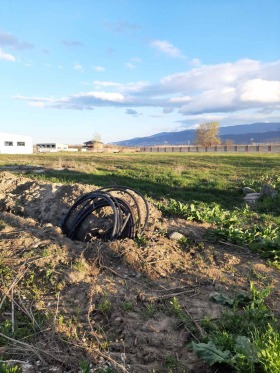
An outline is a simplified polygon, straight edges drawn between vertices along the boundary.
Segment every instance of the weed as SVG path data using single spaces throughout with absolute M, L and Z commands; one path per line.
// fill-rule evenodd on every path
M 111 367 L 107 367 L 106 370 L 102 369 L 98 369 L 97 372 L 98 373 L 113 373 L 114 372 Z
M 72 264 L 72 269 L 73 269 L 79 272 L 84 272 L 85 270 L 85 266 L 83 262 L 81 261 L 76 260 L 76 262 L 75 260 Z
M 80 365 L 81 373 L 90 373 L 90 363 L 88 362 L 80 362 Z
M 178 363 L 176 357 L 172 355 L 169 354 L 165 356 L 165 364 L 168 369 L 178 368 L 177 367 Z
M 137 234 L 136 238 L 135 239 L 136 244 L 140 247 L 141 246 L 146 246 L 147 242 L 146 237 L 143 235 Z
M 11 366 L 6 363 L 0 363 L 0 373 L 21 373 L 22 371 L 22 369 L 18 366 L 17 365 Z
M 274 373 L 278 373 L 280 370 L 280 360 L 279 356 L 280 348 L 280 334 L 275 332 L 274 328 L 268 323 L 268 328 L 266 332 L 262 334 L 256 329 L 254 334 L 254 338 L 256 346 L 258 347 L 257 352 L 258 358 L 262 367 L 264 367 L 264 372 Z
M 164 212 L 169 214 L 178 215 L 188 220 L 194 220 L 200 222 L 206 222 L 213 225 L 213 228 L 209 230 L 209 238 L 216 240 L 226 240 L 241 245 L 249 246 L 250 248 L 261 252 L 264 257 L 271 259 L 276 265 L 280 258 L 280 230 L 278 226 L 272 223 L 264 225 L 260 218 L 255 212 L 251 210 L 247 207 L 231 211 L 223 209 L 217 204 L 193 203 L 187 204 L 171 199 L 158 204 L 159 208 Z M 184 247 L 187 243 L 185 240 L 180 244 Z M 256 223 L 259 219 L 259 224 Z
M 156 311 L 156 306 L 152 303 L 150 303 L 146 305 L 146 310 L 148 317 L 152 318 L 154 315 Z
M 125 302 L 121 304 L 123 305 L 121 306 L 124 311 L 129 312 L 133 311 L 134 310 L 134 306 L 133 303 L 129 302 Z
M 103 300 L 98 304 L 97 309 L 99 312 L 105 315 L 107 315 L 111 312 L 112 306 L 112 305 L 110 301 L 105 299 L 106 300 Z
M 273 316 L 264 303 L 265 298 L 269 295 L 270 288 L 259 290 L 251 283 L 251 300 L 244 308 L 242 313 L 235 305 L 232 310 L 225 311 L 220 319 L 214 322 L 208 319 L 204 319 L 202 324 L 207 334 L 202 343 L 192 343 L 194 351 L 210 365 L 221 363 L 226 364 L 232 368 L 234 372 L 255 372 L 259 371 L 257 367 L 260 366 L 262 371 L 275 373 L 279 371 L 279 349 L 280 345 L 279 330 L 279 326 Z
M 177 297 L 173 297 L 171 301 L 170 302 L 170 313 L 172 314 L 178 319 L 182 322 L 186 321 L 186 316 Z

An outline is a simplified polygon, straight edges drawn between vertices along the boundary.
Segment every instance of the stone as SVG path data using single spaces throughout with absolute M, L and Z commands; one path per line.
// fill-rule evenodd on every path
M 169 237 L 171 240 L 175 240 L 178 241 L 185 237 L 184 235 L 178 232 L 173 232 L 171 233 L 170 233 Z
M 260 196 L 260 193 L 248 193 L 244 198 L 245 201 L 250 204 L 254 204 Z
M 54 226 L 50 223 L 45 223 L 44 226 L 44 228 L 51 228 Z
M 277 195 L 277 192 L 273 186 L 267 184 L 263 184 L 262 187 L 260 194 L 262 196 L 267 196 L 273 198 Z
M 245 194 L 251 193 L 255 193 L 255 190 L 250 187 L 245 187 L 244 186 L 243 191 Z

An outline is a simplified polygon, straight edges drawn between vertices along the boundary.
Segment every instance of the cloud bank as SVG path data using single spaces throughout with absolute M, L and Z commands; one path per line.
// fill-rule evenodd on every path
M 176 111 L 183 116 L 193 119 L 210 116 L 216 118 L 222 117 L 223 113 L 229 115 L 251 114 L 253 116 L 269 114 L 276 117 L 280 109 L 280 61 L 265 63 L 249 59 L 245 59 L 234 62 L 212 65 L 203 65 L 184 72 L 163 77 L 156 85 L 145 81 L 133 82 L 125 84 L 107 81 L 93 81 L 95 90 L 88 92 L 82 92 L 72 95 L 54 99 L 18 96 L 15 98 L 26 101 L 30 104 L 47 108 L 88 110 L 104 106 L 133 108 L 142 107 L 150 107 L 161 108 L 164 114 Z M 131 109 L 125 113 L 132 115 L 136 114 Z

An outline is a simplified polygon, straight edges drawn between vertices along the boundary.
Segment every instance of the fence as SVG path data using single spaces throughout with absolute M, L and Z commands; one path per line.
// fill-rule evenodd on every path
M 242 153 L 280 153 L 280 144 L 267 144 L 265 145 L 220 145 L 211 147 L 180 145 L 182 146 L 161 146 L 141 147 L 139 151 L 146 152 L 169 152 L 202 153 L 208 152 L 211 153 L 219 152 Z

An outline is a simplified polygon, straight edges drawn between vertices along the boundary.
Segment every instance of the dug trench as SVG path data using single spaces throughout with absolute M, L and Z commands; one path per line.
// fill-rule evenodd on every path
M 216 320 L 225 307 L 210 300 L 211 294 L 217 292 L 231 296 L 240 292 L 247 293 L 252 279 L 262 287 L 270 285 L 272 290 L 268 302 L 271 309 L 279 315 L 279 273 L 250 251 L 225 244 L 208 242 L 205 234 L 210 226 L 175 218 L 163 216 L 152 200 L 148 201 L 150 212 L 148 227 L 141 237 L 108 241 L 96 238 L 88 242 L 72 241 L 63 235 L 59 226 L 62 219 L 77 198 L 98 188 L 91 185 L 65 185 L 38 181 L 8 172 L 1 172 L 0 177 L 0 271 L 1 275 L 0 324 L 0 354 L 5 361 L 15 362 L 26 372 L 142 372 L 211 372 L 210 368 L 189 348 L 191 341 L 200 341 L 203 337 L 202 319 Z M 170 232 L 179 232 L 186 237 L 185 243 L 171 239 Z M 184 323 L 179 316 L 184 312 Z

